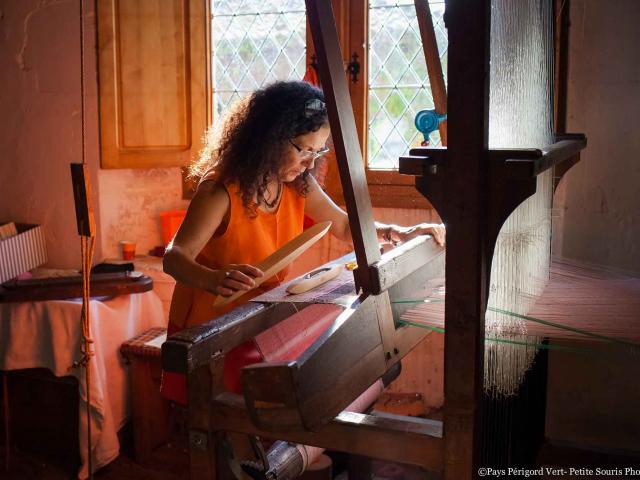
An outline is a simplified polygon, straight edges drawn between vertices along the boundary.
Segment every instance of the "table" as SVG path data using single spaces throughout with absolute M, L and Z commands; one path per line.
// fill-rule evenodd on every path
M 153 291 L 104 299 L 93 298 L 90 303 L 90 315 L 92 336 L 95 342 L 95 355 L 91 360 L 93 385 L 90 386 L 93 454 L 92 458 L 94 471 L 115 459 L 119 454 L 118 430 L 123 426 L 130 414 L 130 386 L 128 368 L 119 352 L 122 343 L 153 327 L 166 327 L 161 301 Z M 57 376 L 73 375 L 78 379 L 80 399 L 79 406 L 79 439 L 82 463 L 77 476 L 82 479 L 88 477 L 86 402 L 87 394 L 84 370 L 72 368 L 73 362 L 80 359 L 80 344 L 82 339 L 80 317 L 82 303 L 80 299 L 0 304 L 0 370 L 11 370 L 33 368 L 47 368 Z

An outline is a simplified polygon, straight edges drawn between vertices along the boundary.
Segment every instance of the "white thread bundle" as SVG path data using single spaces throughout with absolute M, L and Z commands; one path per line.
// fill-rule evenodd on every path
M 540 148 L 553 142 L 551 105 L 553 52 L 552 19 L 551 1 L 547 0 L 492 0 L 489 132 L 489 148 Z M 537 192 L 516 209 L 505 223 L 498 238 L 491 271 L 489 306 L 525 315 L 542 291 L 549 277 L 552 191 L 552 172 L 548 171 L 537 178 Z M 506 395 L 515 393 L 524 374 L 531 365 L 536 349 L 499 342 L 485 342 L 485 390 Z M 486 337 L 497 337 L 538 344 L 540 339 L 525 336 L 526 329 L 525 322 L 515 317 L 488 311 L 486 315 Z

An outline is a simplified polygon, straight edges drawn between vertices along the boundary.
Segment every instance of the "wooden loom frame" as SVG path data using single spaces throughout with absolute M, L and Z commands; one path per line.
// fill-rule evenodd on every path
M 447 224 L 448 259 L 446 269 L 445 399 L 444 440 L 439 423 L 425 424 L 339 412 L 424 338 L 426 331 L 394 326 L 389 290 L 399 297 L 406 283 L 425 282 L 444 259 L 430 240 L 418 239 L 380 257 L 366 180 L 340 54 L 337 32 L 329 0 L 307 0 L 307 10 L 320 69 L 358 265 L 354 275 L 362 295 L 298 361 L 250 366 L 243 371 L 242 379 L 245 398 L 222 391 L 223 355 L 236 346 L 296 312 L 302 305 L 249 303 L 206 324 L 189 328 L 176 334 L 163 345 L 162 360 L 164 370 L 186 374 L 189 394 L 189 429 L 192 478 L 215 479 L 220 452 L 217 431 L 236 431 L 342 450 L 351 453 L 417 465 L 426 469 L 444 472 L 444 479 L 475 478 L 479 447 L 479 407 L 482 399 L 484 325 L 491 261 L 499 229 L 512 211 L 536 190 L 536 175 L 568 158 L 573 158 L 586 142 L 583 137 L 573 137 L 541 150 L 488 150 L 489 36 L 490 0 L 471 2 L 449 1 L 446 16 L 449 33 L 449 149 L 415 149 L 401 161 L 401 173 L 417 175 L 416 187 L 431 201 Z

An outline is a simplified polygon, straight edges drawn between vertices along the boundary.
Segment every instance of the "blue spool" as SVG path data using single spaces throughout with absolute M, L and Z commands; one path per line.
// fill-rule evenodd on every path
M 447 114 L 439 114 L 434 111 L 436 110 L 421 110 L 416 115 L 414 123 L 418 131 L 420 131 L 423 135 L 425 144 L 429 142 L 429 137 L 430 133 L 438 129 L 441 122 L 447 119 Z

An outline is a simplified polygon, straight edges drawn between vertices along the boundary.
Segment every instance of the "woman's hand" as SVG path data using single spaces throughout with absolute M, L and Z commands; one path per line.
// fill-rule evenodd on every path
M 233 295 L 238 291 L 246 291 L 250 290 L 256 286 L 255 278 L 263 277 L 263 272 L 259 269 L 251 265 L 245 264 L 231 264 L 222 270 L 215 270 L 214 273 L 212 293 L 226 297 Z
M 431 235 L 436 243 L 441 246 L 445 246 L 445 229 L 444 224 L 433 224 L 423 223 L 416 225 L 407 227 L 403 227 L 395 225 L 387 225 L 383 232 L 383 239 L 395 245 L 396 244 L 403 243 L 417 236 L 424 235 Z

